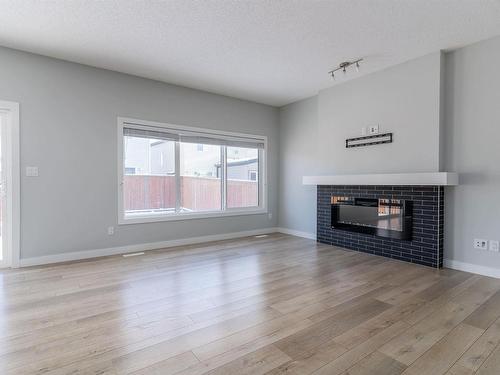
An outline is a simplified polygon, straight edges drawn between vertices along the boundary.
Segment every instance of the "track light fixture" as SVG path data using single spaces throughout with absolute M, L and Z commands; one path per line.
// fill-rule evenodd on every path
M 354 65 L 356 69 L 359 73 L 360 64 L 363 60 L 364 59 L 359 59 L 357 60 L 351 61 L 347 61 L 340 63 L 338 67 L 328 72 L 334 80 L 335 78 L 335 72 L 339 71 L 340 69 L 345 75 L 347 72 L 347 68 L 353 65 Z

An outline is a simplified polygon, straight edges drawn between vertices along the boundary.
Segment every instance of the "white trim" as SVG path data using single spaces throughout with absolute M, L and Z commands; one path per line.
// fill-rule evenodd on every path
M 316 240 L 316 233 L 312 233 L 295 230 L 287 228 L 279 227 L 275 229 L 280 233 L 287 234 L 295 236 L 309 239 Z
M 412 185 L 447 186 L 453 186 L 458 185 L 458 174 L 451 172 L 433 172 L 429 173 L 406 173 L 384 174 L 369 174 L 347 175 L 315 176 L 303 176 L 303 184 L 306 185 L 391 185 L 404 185 L 408 186 Z
M 267 186 L 268 174 L 267 162 L 268 142 L 267 136 L 254 135 L 243 133 L 230 132 L 217 130 L 212 129 L 170 124 L 124 117 L 117 117 L 117 175 L 118 179 L 117 183 L 118 189 L 118 224 L 121 225 L 168 221 L 179 221 L 191 219 L 199 219 L 230 216 L 238 216 L 260 214 L 264 214 L 268 212 L 268 190 Z M 242 137 L 259 140 L 264 143 L 264 150 L 259 149 L 259 171 L 260 175 L 258 183 L 259 206 L 244 208 L 225 209 L 220 211 L 206 212 L 159 214 L 150 214 L 138 215 L 132 218 L 125 216 L 123 204 L 124 159 L 123 138 L 123 131 L 125 124 L 129 125 L 162 127 L 172 129 L 202 132 L 229 137 Z M 178 174 L 179 172 L 178 142 L 176 142 L 176 184 L 179 184 Z M 179 185 L 176 188 L 176 199 L 180 197 L 179 190 Z
M 123 195 L 124 173 L 124 153 L 123 124 L 123 120 L 118 116 L 117 123 L 117 160 L 116 158 L 117 166 L 117 195 L 118 203 L 117 201 L 118 213 L 118 224 L 122 223 L 124 216 L 124 209 L 123 202 L 124 200 Z
M 8 142 L 7 143 L 7 150 L 4 150 L 6 157 L 7 189 L 7 214 L 9 218 L 7 230 L 3 233 L 7 233 L 7 247 L 11 250 L 6 255 L 5 265 L 12 267 L 19 267 L 20 255 L 20 134 L 19 103 L 7 101 L 0 101 L 0 111 L 7 112 L 7 118 L 8 120 L 6 128 Z
M 249 208 L 247 209 L 228 209 L 224 211 L 197 212 L 191 213 L 172 213 L 171 216 L 166 216 L 169 214 L 157 214 L 157 217 L 152 214 L 137 214 L 137 217 L 130 216 L 127 218 L 123 218 L 119 217 L 118 223 L 121 225 L 146 223 L 157 222 L 179 221 L 195 219 L 200 219 L 221 217 L 250 215 L 261 214 L 266 214 L 268 210 L 256 208 L 253 209 Z
M 477 274 L 491 277 L 500 278 L 500 269 L 468 263 L 458 261 L 449 259 L 444 259 L 444 266 L 448 268 Z
M 57 254 L 21 259 L 20 266 L 23 267 L 72 261 L 116 255 L 167 248 L 201 243 L 239 238 L 265 234 L 276 233 L 277 229 L 273 227 L 268 228 L 246 231 L 195 237 L 141 244 L 128 245 L 116 247 Z

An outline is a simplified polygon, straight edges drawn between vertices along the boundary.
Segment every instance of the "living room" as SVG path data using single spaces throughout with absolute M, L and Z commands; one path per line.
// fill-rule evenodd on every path
M 1 144 L 0 373 L 5 374 L 408 374 L 500 374 L 500 219 L 499 119 L 500 55 L 500 5 L 497 1 L 433 0 L 279 1 L 7 1 L 0 16 L 0 134 Z

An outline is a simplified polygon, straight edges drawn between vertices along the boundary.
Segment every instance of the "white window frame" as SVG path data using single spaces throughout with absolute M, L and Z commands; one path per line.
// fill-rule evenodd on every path
M 119 225 L 169 221 L 179 221 L 193 219 L 197 219 L 230 216 L 237 216 L 261 214 L 267 214 L 268 194 L 267 182 L 268 178 L 267 173 L 267 163 L 268 141 L 266 136 L 248 134 L 244 133 L 229 132 L 211 129 L 179 125 L 137 119 L 124 117 L 117 117 L 117 160 L 118 178 L 117 182 L 118 190 L 118 223 Z M 191 213 L 187 212 L 171 213 L 167 214 L 163 213 L 156 214 L 152 213 L 138 214 L 133 217 L 125 214 L 123 198 L 124 172 L 124 139 L 123 130 L 126 124 L 136 124 L 139 126 L 152 126 L 187 131 L 209 133 L 216 136 L 243 137 L 258 139 L 264 143 L 264 148 L 259 150 L 258 191 L 259 206 L 236 208 L 227 208 L 225 194 L 227 187 L 222 185 L 227 183 L 225 178 L 227 165 L 224 153 L 222 151 L 222 173 L 221 177 L 222 181 L 221 185 L 222 193 L 222 210 L 212 211 L 195 212 Z M 178 157 L 176 160 L 176 171 L 180 171 L 179 167 L 180 161 Z M 176 194 L 176 199 L 180 199 L 180 194 Z M 176 149 L 180 146 L 176 141 Z M 180 183 L 179 177 L 176 184 Z M 179 185 L 176 190 L 179 192 Z

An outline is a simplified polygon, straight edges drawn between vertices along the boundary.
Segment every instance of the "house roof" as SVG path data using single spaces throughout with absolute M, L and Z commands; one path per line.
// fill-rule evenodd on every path
M 242 158 L 240 159 L 231 159 L 227 161 L 227 165 L 230 166 L 237 166 L 253 164 L 258 162 L 258 158 Z M 217 167 L 220 167 L 221 165 L 222 164 L 218 163 L 214 165 Z

